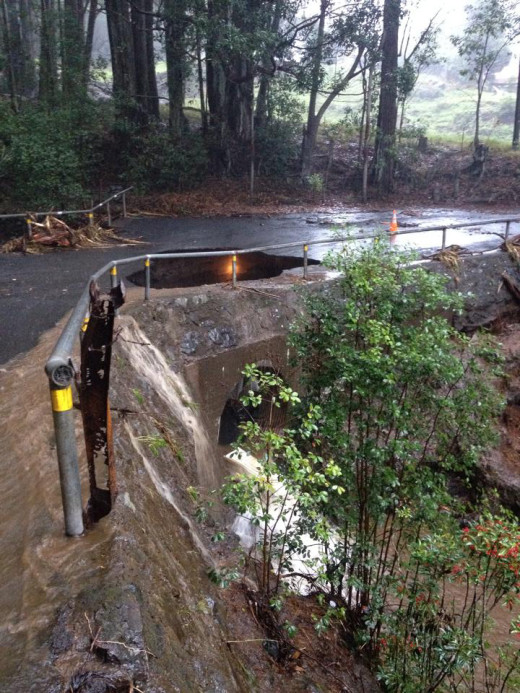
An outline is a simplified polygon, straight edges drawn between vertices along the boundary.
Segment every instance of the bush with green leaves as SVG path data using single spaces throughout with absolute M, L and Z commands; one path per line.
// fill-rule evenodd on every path
M 519 588 L 517 554 L 520 537 L 511 518 L 487 516 L 486 525 L 500 527 L 481 549 L 476 549 L 484 522 L 459 529 L 463 516 L 476 510 L 466 499 L 453 497 L 448 490 L 454 477 L 474 493 L 476 465 L 483 451 L 495 441 L 494 421 L 503 403 L 492 384 L 499 366 L 496 351 L 487 340 L 462 336 L 451 327 L 450 316 L 463 308 L 463 296 L 446 290 L 446 278 L 414 264 L 412 254 L 392 250 L 384 240 L 371 246 L 348 248 L 328 258 L 327 265 L 341 273 L 335 285 L 306 293 L 304 312 L 292 329 L 291 345 L 301 372 L 302 396 L 289 395 L 275 379 L 274 384 L 293 404 L 288 426 L 283 431 L 253 420 L 244 424 L 241 447 L 259 460 L 258 474 L 230 482 L 225 499 L 259 526 L 260 588 L 275 602 L 282 588 L 281 576 L 294 573 L 294 561 L 306 555 L 308 542 L 321 546 L 320 556 L 309 556 L 309 583 L 332 605 L 315 625 L 321 631 L 334 619 L 342 621 L 356 647 L 369 654 L 386 691 L 432 691 L 464 684 L 474 691 L 479 675 L 497 690 L 514 676 L 519 652 L 500 655 L 494 665 L 485 642 L 490 610 L 504 600 L 517 609 Z M 255 371 L 250 373 L 261 386 L 247 398 L 271 397 L 276 407 L 278 398 Z M 478 660 L 490 664 L 478 675 Z
M 171 136 L 167 128 L 160 125 L 150 127 L 146 132 L 132 138 L 130 152 L 125 169 L 127 180 L 132 182 L 141 192 L 161 192 L 175 190 L 186 190 L 201 182 L 207 173 L 208 163 L 207 152 L 202 137 L 199 133 L 186 133 L 181 141 L 175 141 Z

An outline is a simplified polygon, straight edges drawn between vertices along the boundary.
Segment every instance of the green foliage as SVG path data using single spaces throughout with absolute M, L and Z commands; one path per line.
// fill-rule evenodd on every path
M 482 345 L 457 333 L 445 316 L 462 309 L 463 296 L 445 291 L 446 279 L 413 264 L 411 254 L 393 251 L 384 241 L 329 256 L 326 264 L 342 273 L 335 288 L 305 295 L 305 311 L 292 330 L 291 343 L 302 374 L 303 398 L 285 386 L 279 377 L 249 366 L 243 373 L 253 384 L 243 403 L 269 409 L 263 424 L 253 419 L 243 424 L 240 446 L 259 461 L 257 474 L 236 476 L 224 488 L 225 501 L 250 519 L 257 532 L 256 555 L 260 590 L 274 609 L 280 609 L 284 590 L 283 576 L 303 566 L 314 591 L 321 591 L 330 607 L 316 619 L 315 628 L 320 634 L 338 619 L 351 626 L 353 641 L 368 653 L 387 691 L 408 692 L 462 686 L 474 691 L 479 659 L 490 663 L 484 675 L 502 684 L 513 676 L 518 660 L 518 651 L 500 653 L 495 661 L 488 650 L 485 633 L 491 608 L 505 600 L 513 609 L 520 591 L 518 555 L 520 540 L 517 523 L 506 517 L 483 514 L 480 522 L 461 531 L 458 520 L 470 509 L 447 492 L 451 477 L 471 485 L 478 457 L 495 439 L 493 423 L 503 403 L 490 383 L 498 362 L 489 340 Z M 274 426 L 273 410 L 288 402 L 289 424 L 284 430 Z M 520 628 L 517 616 L 511 628 Z
M 166 128 L 159 125 L 142 134 L 136 135 L 129 134 L 131 141 L 127 153 L 126 161 L 123 165 L 127 182 L 131 181 L 141 192 L 161 192 L 171 190 L 183 190 L 191 188 L 202 180 L 207 171 L 208 161 L 204 143 L 200 135 L 195 133 L 187 133 L 183 136 L 182 141 L 174 141 Z
M 0 104 L 0 141 L 4 148 L 4 155 L 0 162 L 0 188 L 4 197 L 10 199 L 10 205 L 16 209 L 66 208 L 70 206 L 79 205 L 85 200 L 77 142 L 74 125 L 74 114 L 65 109 L 48 112 L 38 108 L 28 106 L 15 117 L 5 104 Z
M 161 449 L 167 448 L 168 446 L 167 441 L 162 437 L 157 434 L 153 435 L 141 436 L 137 439 L 143 442 L 147 445 L 154 456 L 158 456 Z

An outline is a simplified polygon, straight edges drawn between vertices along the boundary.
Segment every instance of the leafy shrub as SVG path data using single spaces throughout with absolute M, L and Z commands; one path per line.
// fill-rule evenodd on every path
M 202 181 L 207 172 L 208 164 L 207 152 L 201 135 L 197 133 L 186 133 L 180 142 L 174 141 L 165 127 L 158 125 L 134 140 L 131 151 L 132 155 L 128 160 L 125 173 L 127 180 L 135 185 L 143 192 L 177 190 L 189 189 Z

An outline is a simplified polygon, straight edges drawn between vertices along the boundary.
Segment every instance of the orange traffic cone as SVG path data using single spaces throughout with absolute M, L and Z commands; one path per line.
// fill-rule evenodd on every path
M 390 224 L 390 234 L 396 234 L 398 231 L 398 226 L 397 221 L 396 210 L 394 210 L 392 220 Z
M 395 237 L 398 232 L 398 226 L 397 221 L 396 210 L 394 210 L 392 220 L 390 224 L 389 230 L 390 234 L 390 240 L 391 242 L 395 242 Z

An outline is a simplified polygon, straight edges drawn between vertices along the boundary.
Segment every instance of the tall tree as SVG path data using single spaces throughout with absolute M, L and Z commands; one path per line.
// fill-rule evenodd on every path
M 377 30 L 379 18 L 378 8 L 372 0 L 360 1 L 350 8 L 347 14 L 343 8 L 338 12 L 330 0 L 321 0 L 316 32 L 311 35 L 306 50 L 306 58 L 302 63 L 303 71 L 299 76 L 300 83 L 309 89 L 309 104 L 307 112 L 307 123 L 303 136 L 301 174 L 304 179 L 312 172 L 312 158 L 314 153 L 319 126 L 328 108 L 347 86 L 352 79 L 362 72 L 361 61 L 365 52 L 372 61 L 374 45 L 377 40 Z M 332 78 L 328 77 L 325 62 L 329 62 L 334 57 L 348 58 L 347 66 Z M 318 107 L 318 95 L 325 97 Z
M 159 118 L 159 104 L 155 68 L 155 59 L 153 45 L 153 0 L 132 0 L 131 7 L 131 15 L 135 69 L 135 97 L 143 121 Z
M 165 0 L 163 20 L 164 24 L 164 40 L 167 70 L 167 78 L 169 105 L 169 126 L 173 137 L 180 138 L 187 127 L 187 121 L 183 112 L 187 69 L 187 60 L 188 4 L 187 0 Z
M 514 22 L 509 0 L 480 0 L 474 5 L 466 6 L 467 18 L 467 25 L 461 36 L 450 37 L 459 54 L 466 62 L 467 67 L 462 70 L 461 74 L 475 84 L 477 92 L 475 112 L 475 124 L 473 144 L 476 151 L 480 143 L 481 108 L 483 93 L 490 74 L 500 55 L 518 32 L 518 28 Z
M 515 150 L 517 150 L 519 146 L 520 134 L 520 58 L 519 60 L 519 69 L 517 83 L 517 88 L 515 110 L 513 131 L 512 148 Z
M 57 8 L 54 0 L 40 0 L 40 5 L 41 15 L 39 73 L 39 89 L 38 96 L 41 103 L 51 107 L 56 105 L 58 100 L 58 67 L 57 34 L 56 30 L 57 24 Z
M 62 62 L 61 67 L 62 91 L 65 101 L 70 101 L 83 97 L 86 93 L 86 84 L 84 80 L 85 60 L 85 41 L 83 25 L 84 19 L 84 5 L 82 0 L 63 0 L 62 37 Z
M 375 180 L 383 191 L 390 192 L 393 188 L 394 176 L 397 112 L 399 35 L 401 8 L 401 0 L 384 0 L 383 21 L 383 32 L 381 46 L 381 80 L 375 151 L 374 170 Z

